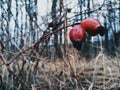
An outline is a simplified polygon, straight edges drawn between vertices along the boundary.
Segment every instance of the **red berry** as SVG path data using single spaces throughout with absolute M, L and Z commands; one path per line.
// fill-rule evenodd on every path
M 84 28 L 80 25 L 76 25 L 70 30 L 69 37 L 70 35 L 70 40 L 72 41 L 76 40 L 75 41 L 81 40 L 79 41 L 84 41 L 85 39 L 86 33 Z
M 81 22 L 81 26 L 86 30 L 86 32 L 92 36 L 94 36 L 98 34 L 99 34 L 98 26 L 99 28 L 101 25 L 101 23 L 96 19 L 92 18 L 88 18 L 86 19 Z
M 85 39 L 86 35 L 86 31 L 84 29 L 81 25 L 75 25 L 70 31 L 69 35 L 75 49 L 76 48 L 78 50 L 80 50 L 82 45 L 82 43 Z

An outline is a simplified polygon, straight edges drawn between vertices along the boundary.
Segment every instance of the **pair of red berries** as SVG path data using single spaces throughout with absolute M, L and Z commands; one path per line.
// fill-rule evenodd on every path
M 81 25 L 75 25 L 70 31 L 69 35 L 71 42 L 72 40 L 73 45 L 76 49 L 80 50 L 83 42 L 84 41 L 86 36 L 86 32 L 91 36 L 96 36 L 94 35 L 101 34 L 99 35 L 103 36 L 106 30 L 105 29 L 101 24 L 100 21 L 96 20 L 98 19 L 90 18 L 88 18 L 84 20 L 79 24 Z

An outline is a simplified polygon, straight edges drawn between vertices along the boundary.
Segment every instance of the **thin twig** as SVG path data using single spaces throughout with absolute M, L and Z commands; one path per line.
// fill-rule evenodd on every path
M 18 76 L 14 73 L 15 72 L 11 70 L 7 64 L 7 62 L 3 55 L 0 53 L 0 57 L 3 62 L 6 66 L 8 71 L 14 76 L 15 76 L 17 80 L 19 80 L 22 85 L 23 85 L 29 90 L 31 88 L 29 88 L 27 83 L 25 83 L 20 79 L 18 78 L 20 77 L 16 77 Z
M 103 80 L 103 86 L 104 88 L 103 89 L 105 90 L 106 86 L 105 88 L 106 81 L 105 83 L 105 78 L 104 78 L 106 73 L 105 70 L 105 63 L 104 58 L 104 54 L 102 54 L 102 58 L 103 64 L 102 62 L 103 66 L 103 71 L 104 75 Z M 100 43 L 101 53 L 103 53 L 102 40 L 102 39 L 99 35 Z
M 80 89 L 82 90 L 82 86 L 78 79 L 78 77 L 76 76 L 70 61 L 69 54 L 68 44 L 67 35 L 67 19 L 66 21 L 67 17 L 67 13 L 64 8 L 64 4 L 62 4 L 62 7 L 64 11 L 64 33 L 65 47 L 66 53 L 68 62 L 71 70 L 75 78 L 80 85 Z

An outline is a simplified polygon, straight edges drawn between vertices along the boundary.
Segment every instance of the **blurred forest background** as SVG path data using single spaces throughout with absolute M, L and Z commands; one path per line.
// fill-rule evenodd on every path
M 120 86 L 120 0 L 0 0 L 0 41 L 2 49 L 1 53 L 2 53 L 7 63 L 3 63 L 1 60 L 0 69 L 0 82 L 1 80 L 0 86 L 1 90 L 25 90 L 29 89 L 36 90 L 80 90 L 84 90 L 99 90 L 97 89 L 104 90 L 117 90 Z M 103 37 L 97 36 L 92 37 L 88 35 L 84 43 L 80 52 L 76 51 L 73 47 L 68 34 L 74 23 L 80 23 L 84 19 L 88 17 L 97 18 L 107 30 L 107 31 Z M 103 74 L 100 72 L 97 73 L 95 68 L 92 67 L 92 59 L 97 63 L 99 56 L 100 55 L 102 66 L 97 70 L 101 69 Z M 85 69 L 84 65 L 89 66 L 85 68 L 91 67 L 92 74 L 85 73 Z M 97 82 L 96 78 L 97 74 L 101 76 L 103 75 L 100 80 L 100 84 L 96 84 Z M 71 58 L 80 62 L 74 62 L 75 66 L 73 67 L 70 62 Z M 106 66 L 102 63 L 105 59 L 110 66 L 106 70 Z M 107 75 L 104 73 L 112 72 L 116 72 L 114 77 L 114 74 Z M 76 69 L 76 75 L 74 70 L 72 69 L 76 66 L 79 70 Z M 110 81 L 108 86 L 106 84 L 107 82 L 105 77 L 107 77 L 107 80 Z M 82 68 L 81 61 L 84 62 Z M 88 77 L 90 75 L 94 76 L 92 78 Z M 114 83 L 114 85 L 110 84 L 110 83 Z M 102 59 L 104 55 L 104 60 Z M 77 75 L 79 75 L 77 79 Z M 100 87 L 96 87 L 100 85 Z

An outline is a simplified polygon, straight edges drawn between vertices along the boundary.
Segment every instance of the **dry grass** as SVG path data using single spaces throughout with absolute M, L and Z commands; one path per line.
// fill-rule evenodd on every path
M 15 73 L 17 77 L 21 78 L 24 83 L 27 83 L 28 86 L 30 86 L 32 90 L 53 90 L 54 87 L 54 90 L 81 90 L 78 88 L 82 87 L 83 90 L 111 90 L 116 88 L 120 88 L 120 62 L 119 58 L 113 58 L 107 59 L 109 58 L 102 53 L 99 53 L 97 57 L 92 59 L 89 61 L 82 57 L 81 58 L 77 51 L 73 50 L 71 50 L 68 55 L 72 66 L 73 71 L 71 71 L 71 69 L 69 66 L 69 64 L 66 57 L 60 60 L 60 59 L 52 61 L 46 58 L 39 57 L 40 61 L 39 61 L 36 73 L 34 67 L 36 65 L 36 61 L 32 62 L 26 62 L 23 66 L 23 60 L 19 60 L 13 63 L 9 66 L 11 70 L 13 70 Z M 6 66 L 3 65 L 1 68 L 1 75 L 3 79 L 3 83 L 5 83 L 4 89 L 5 87 L 7 88 L 6 90 L 9 88 L 17 90 L 22 90 L 22 85 L 20 82 L 16 81 L 13 80 L 15 80 L 13 76 L 10 76 L 9 78 L 9 73 Z M 17 85 L 13 82 L 18 82 L 18 86 L 14 86 Z M 78 80 L 77 81 L 75 77 L 77 77 Z M 81 87 L 80 85 L 78 84 L 81 84 Z

